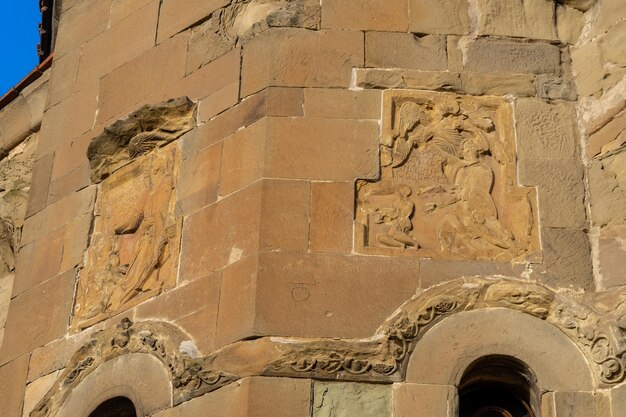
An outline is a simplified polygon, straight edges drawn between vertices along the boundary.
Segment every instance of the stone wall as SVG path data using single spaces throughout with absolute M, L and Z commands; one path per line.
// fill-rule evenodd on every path
M 86 416 L 108 396 L 128 396 L 142 414 L 163 417 L 208 415 L 259 416 L 457 416 L 462 377 L 473 361 L 496 354 L 522 361 L 537 378 L 536 412 L 546 417 L 615 417 L 623 415 L 626 339 L 623 333 L 626 257 L 625 195 L 626 11 L 620 0 L 444 0 L 64 0 L 52 67 L 35 87 L 41 108 L 23 107 L 36 94 L 27 93 L 0 111 L 0 133 L 22 141 L 0 161 L 0 218 L 12 227 L 0 244 L 5 273 L 0 278 L 0 318 L 5 334 L 0 346 L 0 398 L 8 416 Z M 139 375 L 145 371 L 154 383 L 153 394 Z M 27 205 L 15 202 L 13 195 L 28 197 Z

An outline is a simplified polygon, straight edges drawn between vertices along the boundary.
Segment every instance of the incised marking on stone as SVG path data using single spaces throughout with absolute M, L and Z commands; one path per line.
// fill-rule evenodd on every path
M 381 178 L 377 182 L 357 181 L 357 243 L 361 252 L 387 254 L 394 253 L 424 257 L 454 259 L 526 260 L 539 250 L 534 190 L 517 186 L 515 144 L 513 139 L 512 116 L 508 105 L 501 99 L 465 97 L 449 94 L 389 91 L 385 93 L 384 104 L 383 130 L 380 148 Z

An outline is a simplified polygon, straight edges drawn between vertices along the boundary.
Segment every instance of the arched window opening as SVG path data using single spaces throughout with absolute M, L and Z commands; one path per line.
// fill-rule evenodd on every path
M 465 373 L 459 386 L 460 404 L 459 417 L 539 417 L 538 408 L 540 395 L 536 386 L 536 379 L 528 367 L 519 361 L 509 357 L 499 356 L 489 356 L 478 360 L 471 365 Z
M 137 417 L 136 409 L 132 401 L 125 397 L 115 397 L 105 401 L 96 408 L 88 417 Z

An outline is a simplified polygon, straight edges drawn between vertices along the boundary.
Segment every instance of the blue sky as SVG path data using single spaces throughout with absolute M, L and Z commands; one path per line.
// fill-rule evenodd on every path
M 3 18 L 0 27 L 0 96 L 14 86 L 38 64 L 37 47 L 39 40 L 38 25 L 41 19 L 38 0 L 0 0 L 0 12 Z

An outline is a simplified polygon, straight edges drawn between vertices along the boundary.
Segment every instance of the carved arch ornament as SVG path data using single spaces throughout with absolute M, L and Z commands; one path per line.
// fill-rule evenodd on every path
M 183 348 L 190 338 L 171 324 L 151 321 L 138 323 L 125 319 L 116 327 L 95 333 L 91 340 L 78 350 L 52 388 L 31 413 L 31 417 L 54 417 L 72 389 L 100 365 L 114 358 L 131 353 L 150 354 L 161 361 L 171 376 L 174 405 L 215 390 L 241 378 L 252 376 L 283 376 L 346 381 L 390 383 L 404 381 L 410 356 L 419 340 L 437 323 L 460 312 L 493 308 L 503 308 L 529 315 L 556 327 L 576 344 L 590 365 L 598 386 L 606 387 L 622 382 L 626 375 L 626 329 L 620 325 L 626 316 L 626 294 L 619 294 L 617 303 L 598 302 L 588 305 L 574 301 L 539 284 L 523 281 L 499 278 L 470 277 L 458 279 L 417 294 L 405 303 L 380 327 L 375 335 L 366 339 L 312 339 L 267 337 L 234 343 L 206 356 L 193 355 L 192 350 Z

